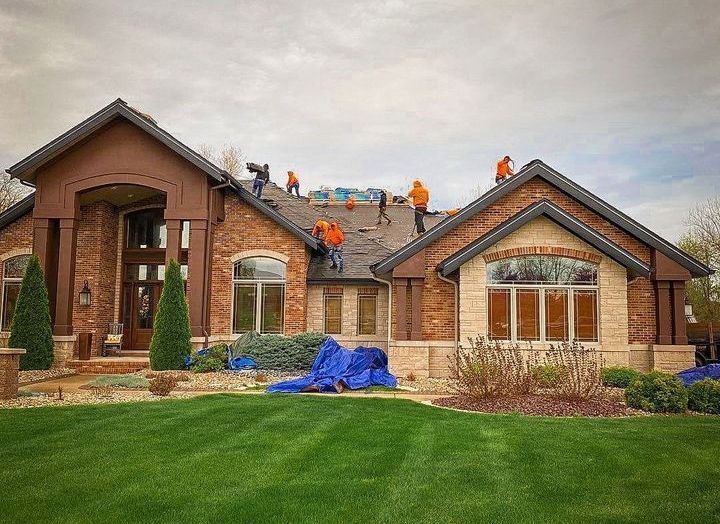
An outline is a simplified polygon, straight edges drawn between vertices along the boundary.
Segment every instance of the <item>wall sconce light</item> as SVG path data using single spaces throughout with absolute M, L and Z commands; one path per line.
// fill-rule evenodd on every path
M 85 279 L 83 289 L 79 293 L 79 304 L 82 306 L 91 306 L 91 291 L 88 285 L 88 280 Z

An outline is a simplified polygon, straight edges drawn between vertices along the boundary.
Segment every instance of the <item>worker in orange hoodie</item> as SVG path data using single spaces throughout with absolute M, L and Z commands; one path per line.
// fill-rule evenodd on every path
M 300 197 L 299 193 L 299 189 L 300 185 L 299 180 L 293 171 L 288 171 L 288 180 L 286 185 L 288 194 L 292 194 L 292 190 L 294 189 L 297 197 Z
M 329 230 L 325 239 L 325 242 L 329 249 L 329 256 L 332 262 L 330 269 L 338 268 L 338 273 L 342 273 L 344 268 L 344 262 L 342 252 L 342 245 L 344 241 L 344 235 L 339 226 L 336 222 L 331 222 Z
M 327 236 L 328 232 L 330 228 L 330 224 L 325 220 L 319 219 L 315 224 L 312 230 L 311 235 L 316 238 L 324 241 Z
M 412 198 L 414 208 L 415 226 L 419 235 L 425 234 L 424 217 L 427 211 L 427 207 L 429 200 L 429 191 L 422 184 L 420 180 L 414 180 L 413 185 L 413 189 L 408 193 L 408 197 Z
M 503 159 L 499 160 L 497 164 L 496 178 L 495 179 L 497 185 L 503 182 L 508 178 L 514 174 L 513 170 L 510 166 L 512 159 L 506 155 Z

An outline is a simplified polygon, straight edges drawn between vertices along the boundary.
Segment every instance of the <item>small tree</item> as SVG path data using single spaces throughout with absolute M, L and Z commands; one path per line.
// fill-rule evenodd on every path
M 154 330 L 150 346 L 150 363 L 153 370 L 183 369 L 185 365 L 184 358 L 191 354 L 191 336 L 187 303 L 185 297 L 183 279 L 179 263 L 172 258 L 166 268 L 164 284 L 153 326 Z
M 21 348 L 26 350 L 26 354 L 21 356 L 20 369 L 25 370 L 34 370 L 49 369 L 53 362 L 53 343 L 49 301 L 43 271 L 38 257 L 34 254 L 29 260 L 15 307 L 11 327 L 9 346 L 15 348 Z

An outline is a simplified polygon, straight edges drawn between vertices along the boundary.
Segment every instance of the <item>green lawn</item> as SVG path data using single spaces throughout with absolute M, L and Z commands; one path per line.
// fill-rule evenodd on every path
M 0 411 L 0 519 L 4 522 L 66 521 L 71 522 L 230 522 L 347 522 L 580 521 L 711 522 L 720 520 L 720 417 L 641 417 L 630 419 L 561 419 L 475 415 L 442 410 L 403 400 L 224 394 L 185 400 L 116 405 Z

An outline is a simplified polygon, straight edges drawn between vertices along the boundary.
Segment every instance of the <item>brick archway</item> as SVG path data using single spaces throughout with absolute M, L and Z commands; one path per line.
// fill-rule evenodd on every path
M 524 247 L 512 248 L 484 254 L 483 259 L 487 262 L 491 262 L 514 257 L 530 255 L 551 255 L 564 257 L 587 261 L 598 264 L 603 260 L 601 256 L 596 254 L 569 248 L 553 246 L 528 246 Z

